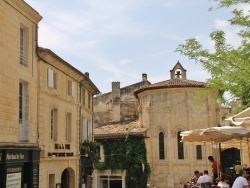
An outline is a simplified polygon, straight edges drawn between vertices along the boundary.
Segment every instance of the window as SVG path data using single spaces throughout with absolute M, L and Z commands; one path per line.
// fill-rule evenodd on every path
M 57 89 L 56 88 L 56 74 L 52 69 L 48 69 L 48 87 L 53 88 Z
M 196 157 L 198 160 L 202 159 L 202 149 L 201 145 L 197 145 L 196 148 Z
M 107 188 L 118 187 L 122 187 L 122 176 L 100 176 L 100 188 Z
M 81 129 L 82 133 L 82 142 L 85 141 L 87 141 L 87 132 L 86 119 L 84 118 L 82 118 L 82 131 Z
M 71 141 L 71 120 L 72 116 L 71 113 L 67 113 L 66 116 L 66 131 L 65 129 L 66 135 L 66 141 Z
M 55 186 L 55 174 L 49 174 L 49 188 L 54 188 Z
M 92 121 L 88 120 L 87 120 L 84 118 L 82 118 L 82 142 L 87 141 L 92 141 Z
M 102 144 L 100 147 L 100 158 L 99 162 L 104 162 L 104 158 L 105 160 L 104 155 L 104 149 Z
M 160 132 L 159 135 L 159 159 L 165 159 L 164 150 L 164 136 L 163 132 Z
M 19 137 L 20 141 L 25 141 L 29 140 L 29 120 L 28 122 L 29 116 L 29 106 L 28 89 L 28 83 L 23 81 L 20 81 L 19 84 Z
M 28 41 L 28 29 L 24 28 L 25 27 L 20 27 L 20 48 L 19 61 L 21 65 L 26 66 L 28 65 L 28 45 L 27 47 Z
M 19 82 L 19 121 L 20 123 L 24 122 L 28 120 L 28 83 L 26 82 Z
M 88 93 L 88 108 L 91 109 L 91 104 L 92 100 L 91 95 L 92 94 Z
M 92 140 L 92 121 L 88 121 L 88 139 L 91 140 Z
M 57 122 L 57 111 L 56 109 L 52 109 L 50 112 L 50 137 L 52 140 L 56 140 L 57 139 L 56 135 L 57 136 L 56 134 Z
M 183 143 L 181 141 L 181 136 L 180 135 L 181 131 L 180 130 L 177 134 L 177 139 L 178 153 L 178 159 L 184 159 L 184 150 Z
M 73 81 L 69 80 L 68 81 L 68 94 L 72 96 L 75 96 L 75 83 Z
M 86 91 L 84 87 L 82 87 L 81 98 L 81 102 L 84 106 L 85 104 L 85 93 Z

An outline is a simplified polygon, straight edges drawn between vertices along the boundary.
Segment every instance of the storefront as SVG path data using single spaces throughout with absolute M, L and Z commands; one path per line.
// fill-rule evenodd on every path
M 0 148 L 0 187 L 7 188 L 38 188 L 39 186 L 39 169 L 40 153 L 40 149 L 38 148 Z

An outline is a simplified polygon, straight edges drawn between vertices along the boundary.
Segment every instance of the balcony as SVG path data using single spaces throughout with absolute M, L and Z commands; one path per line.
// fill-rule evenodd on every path
M 24 142 L 28 142 L 29 140 L 29 121 L 21 120 L 19 120 L 19 141 Z
M 27 66 L 28 60 L 27 53 L 22 50 L 20 50 L 20 59 L 19 60 L 21 65 L 26 66 Z

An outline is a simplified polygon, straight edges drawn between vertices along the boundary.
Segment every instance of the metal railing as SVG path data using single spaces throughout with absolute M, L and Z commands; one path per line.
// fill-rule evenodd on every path
M 29 123 L 30 125 L 29 121 L 21 120 L 19 120 L 19 141 L 27 141 L 25 142 L 29 141 L 29 132 L 30 134 L 29 127 Z
M 26 66 L 27 66 L 28 59 L 27 54 L 27 53 L 21 50 L 20 51 L 20 64 Z

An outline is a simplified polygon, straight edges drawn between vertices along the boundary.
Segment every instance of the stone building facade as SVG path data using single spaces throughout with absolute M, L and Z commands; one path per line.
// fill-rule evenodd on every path
M 94 123 L 94 127 L 98 127 L 107 124 L 111 122 L 129 121 L 138 119 L 137 107 L 138 107 L 136 99 L 133 94 L 133 90 L 134 91 L 140 88 L 151 84 L 147 79 L 147 74 L 142 74 L 142 81 L 122 88 L 120 88 L 120 82 L 112 82 L 112 91 L 108 93 L 102 94 L 94 97 L 94 116 L 95 114 Z
M 84 183 L 82 179 L 82 156 L 80 155 L 81 143 L 88 141 L 92 142 L 93 128 L 93 96 L 99 93 L 98 89 L 94 84 L 89 77 L 89 73 L 82 73 L 48 49 L 38 47 L 38 24 L 42 17 L 35 10 L 22 0 L 1 0 L 0 5 L 0 82 L 1 87 L 0 92 L 0 187 L 49 188 L 61 187 L 68 188 L 73 188 L 81 186 Z
M 81 175 L 80 151 L 82 142 L 88 140 L 92 141 L 93 95 L 99 93 L 99 91 L 89 78 L 89 73 L 82 73 L 73 67 L 54 53 L 51 50 L 39 47 L 38 52 L 39 59 L 38 64 L 39 69 L 38 74 L 39 83 L 38 100 L 38 117 L 39 145 L 41 149 L 40 174 L 40 188 L 51 188 L 60 185 L 61 187 L 72 188 L 77 187 L 82 178 Z
M 134 92 L 139 101 L 139 122 L 146 128 L 148 128 L 147 135 L 150 139 L 146 139 L 147 144 L 147 154 L 148 160 L 151 166 L 152 173 L 150 182 L 153 185 L 160 188 L 167 187 L 178 187 L 180 182 L 184 182 L 188 181 L 188 177 L 196 170 L 202 171 L 207 168 L 211 172 L 210 163 L 207 167 L 207 154 L 212 154 L 212 152 L 209 148 L 199 144 L 183 144 L 181 142 L 180 131 L 191 130 L 198 128 L 204 128 L 216 126 L 220 121 L 220 110 L 219 105 L 215 102 L 218 92 L 206 88 L 204 82 L 199 82 L 187 79 L 186 75 L 186 71 L 179 62 L 178 62 L 170 72 L 170 80 L 163 81 L 138 90 Z
M 37 101 L 38 97 L 37 70 L 36 55 L 37 27 L 39 22 L 42 18 L 38 13 L 23 1 L 9 0 L 4 1 L 0 0 L 0 87 L 0 172 L 0 187 L 21 187 L 26 186 L 30 188 L 34 188 L 39 186 L 39 167 L 40 149 L 38 143 L 38 134 L 37 123 L 38 117 L 37 113 L 38 105 Z
M 220 110 L 219 105 L 215 102 L 218 92 L 207 88 L 205 83 L 191 80 L 188 80 L 186 71 L 179 62 L 170 71 L 170 79 L 165 81 L 140 87 L 133 91 L 135 103 L 135 107 L 138 119 L 133 120 L 135 126 L 132 128 L 147 129 L 145 139 L 147 150 L 147 160 L 151 168 L 151 176 L 149 183 L 153 186 L 160 188 L 167 188 L 179 187 L 180 182 L 187 182 L 191 174 L 196 170 L 202 171 L 207 168 L 211 172 L 210 164 L 208 164 L 206 156 L 213 153 L 211 148 L 198 143 L 194 144 L 185 144 L 181 143 L 180 131 L 182 131 L 215 126 L 220 123 Z M 94 137 L 100 140 L 101 138 L 108 139 L 104 137 L 109 134 L 109 139 L 114 138 L 122 134 L 117 127 L 118 122 L 112 126 L 112 120 L 107 125 L 94 129 Z M 93 107 L 96 115 L 101 106 L 100 105 L 97 108 Z M 128 126 L 122 119 L 118 124 Z M 103 105 L 102 113 L 105 111 L 104 104 Z M 127 130 L 122 133 L 126 134 Z M 115 109 L 107 109 L 111 111 Z M 117 121 L 120 119 L 118 115 Z M 98 182 L 98 174 L 96 178 Z M 101 133 L 100 129 L 104 130 Z

